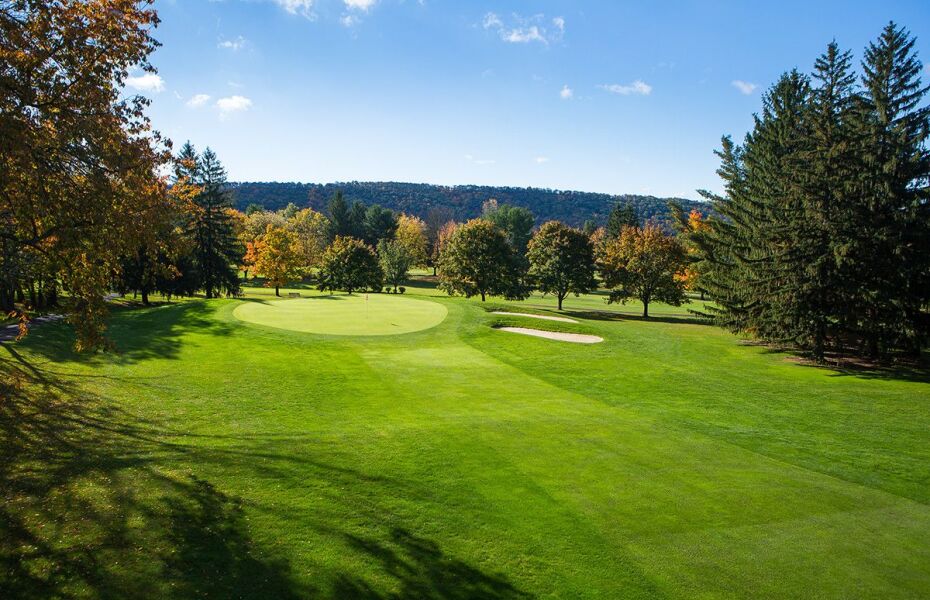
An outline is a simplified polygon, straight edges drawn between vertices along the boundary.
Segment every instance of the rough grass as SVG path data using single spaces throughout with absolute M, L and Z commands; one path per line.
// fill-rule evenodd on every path
M 252 325 L 234 318 L 238 300 L 194 301 L 116 312 L 111 332 L 120 352 L 89 357 L 72 355 L 68 330 L 59 324 L 37 328 L 26 342 L 0 348 L 10 380 L 2 382 L 0 488 L 0 589 L 3 597 L 486 598 L 575 597 L 606 598 L 920 598 L 930 589 L 930 385 L 921 374 L 887 371 L 844 373 L 808 367 L 687 318 L 686 308 L 655 307 L 656 319 L 640 320 L 635 306 L 606 306 L 600 296 L 567 299 L 565 314 L 580 319 L 579 325 L 532 320 L 532 327 L 601 335 L 604 344 L 574 345 L 492 331 L 494 323 L 531 320 L 486 313 L 488 307 L 535 312 L 554 309 L 554 299 L 535 297 L 524 303 L 486 303 L 440 297 L 425 284 L 407 293 L 447 309 L 447 319 L 432 329 L 396 336 L 328 337 Z M 251 298 L 268 298 L 268 290 L 250 290 Z

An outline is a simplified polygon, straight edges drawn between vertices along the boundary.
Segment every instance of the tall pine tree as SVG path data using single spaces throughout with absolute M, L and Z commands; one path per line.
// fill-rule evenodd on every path
M 238 294 L 240 289 L 236 265 L 244 253 L 235 234 L 234 225 L 230 211 L 231 204 L 226 188 L 226 173 L 215 153 L 209 147 L 198 157 L 193 147 L 188 141 L 181 150 L 176 176 L 179 181 L 183 179 L 197 186 L 200 190 L 194 197 L 188 229 L 188 233 L 193 241 L 194 268 L 201 287 L 207 298 L 215 298 L 221 293 L 228 295 Z

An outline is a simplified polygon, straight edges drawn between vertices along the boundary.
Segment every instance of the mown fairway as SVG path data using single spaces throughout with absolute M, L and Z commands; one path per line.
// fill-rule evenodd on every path
M 23 344 L 0 346 L 0 357 L 18 368 L 31 393 L 3 399 L 0 530 L 0 596 L 278 598 L 675 598 L 715 597 L 920 598 L 930 594 L 930 387 L 919 374 L 875 372 L 843 373 L 809 367 L 688 319 L 683 309 L 656 306 L 648 323 L 636 318 L 637 306 L 605 306 L 601 297 L 569 298 L 565 306 L 578 325 L 490 315 L 485 310 L 509 305 L 443 298 L 422 287 L 405 296 L 449 312 L 437 326 L 408 334 L 345 337 L 297 332 L 245 322 L 233 316 L 242 300 L 186 301 L 149 309 L 117 311 L 111 331 L 120 353 L 81 358 L 70 352 L 71 335 L 58 324 L 37 329 Z M 604 344 L 576 345 L 493 331 L 501 323 L 600 335 Z M 508 307 L 525 312 L 542 312 L 554 302 L 537 298 Z M 309 306 L 344 300 L 284 300 Z M 270 300 L 266 289 L 248 294 Z M 622 316 L 587 311 L 624 311 Z

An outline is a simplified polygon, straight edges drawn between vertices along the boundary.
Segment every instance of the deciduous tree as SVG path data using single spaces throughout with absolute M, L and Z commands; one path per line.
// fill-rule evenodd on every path
M 280 287 L 300 278 L 302 274 L 303 256 L 301 245 L 297 234 L 282 227 L 275 227 L 269 224 L 264 235 L 256 242 L 254 267 L 255 271 L 264 276 L 266 287 L 274 287 L 276 296 L 280 296 Z
M 569 227 L 557 221 L 551 221 L 544 224 L 534 235 L 529 242 L 527 255 L 530 266 L 529 273 L 538 289 L 544 293 L 550 293 L 556 296 L 559 310 L 562 310 L 563 299 L 570 293 L 579 295 L 597 288 L 597 283 L 594 276 L 595 267 L 593 246 L 589 237 L 580 230 Z
M 337 236 L 324 253 L 320 269 L 319 277 L 321 290 L 345 290 L 351 295 L 354 291 L 362 289 L 380 289 L 384 277 L 376 254 L 372 248 L 359 239 L 341 236 Z
M 470 297 L 478 294 L 484 302 L 488 295 L 499 295 L 511 299 L 524 299 L 527 294 L 517 256 L 505 233 L 498 227 L 485 219 L 475 219 L 454 228 L 448 238 L 440 247 L 439 268 L 440 288 L 451 294 L 460 294 Z
M 599 266 L 605 287 L 611 289 L 609 302 L 625 302 L 632 298 L 639 299 L 643 305 L 643 318 L 649 318 L 649 305 L 653 302 L 662 302 L 676 306 L 686 301 L 683 284 L 679 277 L 685 266 L 685 251 L 675 238 L 666 235 L 657 224 L 648 224 L 643 228 L 625 227 L 621 230 L 620 237 L 608 243 Z
M 412 256 L 406 246 L 398 240 L 382 240 L 378 245 L 377 250 L 382 271 L 386 282 L 393 287 L 393 291 L 397 293 L 397 288 L 405 282 L 413 262 Z
M 82 349 L 102 345 L 106 308 L 103 297 L 123 257 L 145 244 L 154 223 L 161 222 L 172 207 L 166 184 L 157 172 L 170 158 L 167 146 L 145 117 L 146 97 L 125 94 L 123 85 L 131 69 L 155 73 L 147 57 L 158 45 L 152 36 L 159 19 L 150 3 L 122 0 L 63 0 L 59 1 L 0 2 L 0 250 L 0 309 L 14 309 L 14 299 L 27 288 L 37 304 L 57 300 L 59 285 L 68 291 L 65 309 L 78 330 L 78 347 Z
M 426 266 L 428 259 L 428 250 L 427 227 L 425 222 L 417 217 L 404 214 L 399 216 L 397 229 L 395 233 L 395 240 L 405 247 L 411 257 L 413 265 L 422 266 Z

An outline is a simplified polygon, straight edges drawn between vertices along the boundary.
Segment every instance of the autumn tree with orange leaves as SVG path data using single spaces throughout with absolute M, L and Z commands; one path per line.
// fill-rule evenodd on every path
M 252 244 L 251 250 L 254 254 L 254 270 L 265 278 L 265 287 L 274 287 L 276 296 L 280 296 L 280 287 L 300 278 L 302 274 L 303 256 L 302 248 L 297 234 L 284 228 L 268 225 L 265 234 L 258 240 Z
M 106 311 L 104 298 L 112 273 L 120 269 L 120 257 L 154 243 L 158 223 L 170 217 L 175 208 L 159 169 L 170 160 L 169 149 L 144 114 L 148 99 L 125 94 L 123 85 L 132 69 L 155 73 L 147 58 L 158 45 L 152 34 L 159 21 L 151 2 L 131 0 L 50 0 L 23 2 L 0 1 L 0 137 L 0 309 L 21 316 L 59 301 L 58 287 L 67 291 L 66 311 L 77 332 L 79 350 L 102 346 Z

